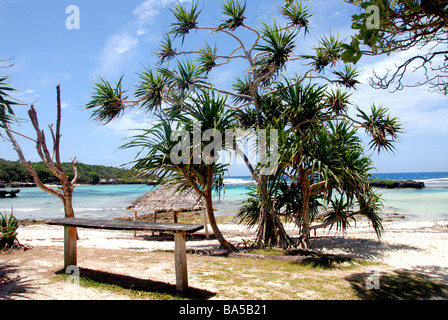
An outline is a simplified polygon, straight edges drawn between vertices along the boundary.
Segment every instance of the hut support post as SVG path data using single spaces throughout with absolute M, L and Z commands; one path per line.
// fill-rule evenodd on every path
M 174 223 L 178 223 L 178 217 L 179 211 L 173 211 L 174 217 Z
M 157 218 L 157 209 L 156 211 L 155 209 L 154 214 L 153 222 L 156 222 Z M 154 236 L 155 232 L 153 230 L 151 235 Z
M 206 210 L 207 209 L 203 208 L 203 213 L 204 223 L 205 235 L 207 240 L 209 240 L 208 224 L 207 213 L 206 215 Z
M 137 221 L 137 211 L 134 211 L 134 221 Z M 136 237 L 136 230 L 134 230 L 134 237 Z
M 64 268 L 66 269 L 70 266 L 76 266 L 77 264 L 77 228 L 75 227 L 69 227 L 65 226 L 64 229 Z
M 176 284 L 176 289 L 180 292 L 184 292 L 188 287 L 188 273 L 187 269 L 186 246 L 186 236 L 185 232 L 174 232 L 175 246 L 175 262 Z

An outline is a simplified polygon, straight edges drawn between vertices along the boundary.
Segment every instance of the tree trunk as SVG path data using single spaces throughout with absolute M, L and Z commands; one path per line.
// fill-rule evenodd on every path
M 257 241 L 262 247 L 269 246 L 277 246 L 283 249 L 287 249 L 295 245 L 294 241 L 289 237 L 278 215 L 273 211 L 273 205 L 270 200 L 270 196 L 266 176 L 260 176 L 258 186 L 261 192 L 260 196 L 262 199 L 262 204 L 260 210 L 260 217 L 259 226 L 257 234 Z
M 25 167 L 39 188 L 48 193 L 58 197 L 62 202 L 64 206 L 65 218 L 73 218 L 75 217 L 72 201 L 73 193 L 78 177 L 78 172 L 76 166 L 77 162 L 75 157 L 71 161 L 74 174 L 74 178 L 70 181 L 62 166 L 60 159 L 60 146 L 61 108 L 60 88 L 58 84 L 57 89 L 57 115 L 56 132 L 53 131 L 52 125 L 49 126 L 53 142 L 53 149 L 51 153 L 48 148 L 45 136 L 44 131 L 40 129 L 38 119 L 37 112 L 33 104 L 28 112 L 29 117 L 37 135 L 36 140 L 22 135 L 22 136 L 36 143 L 37 154 L 50 170 L 53 175 L 60 180 L 62 186 L 61 190 L 57 190 L 46 185 L 41 181 L 36 171 L 26 159 L 19 144 L 15 138 L 12 131 L 6 123 L 5 130 L 18 155 L 21 162 Z M 53 161 L 56 156 L 56 162 Z
M 233 148 L 238 155 L 241 156 L 256 182 L 261 194 L 259 195 L 262 200 L 262 205 L 260 209 L 259 227 L 258 228 L 256 241 L 260 243 L 263 247 L 268 244 L 280 247 L 286 249 L 295 245 L 294 241 L 288 236 L 279 218 L 273 210 L 268 191 L 268 187 L 266 181 L 267 180 L 266 176 L 258 176 L 256 171 L 253 168 L 247 156 L 240 150 L 235 142 L 233 144 Z
M 230 252 L 235 251 L 236 247 L 226 240 L 222 234 L 218 226 L 215 218 L 214 213 L 213 205 L 211 197 L 207 197 L 205 198 L 207 211 L 209 222 L 212 228 L 214 234 L 216 238 L 219 242 L 223 248 L 227 249 Z
M 293 241 L 286 232 L 282 223 L 278 215 L 273 211 L 272 204 L 269 203 L 269 201 L 263 201 L 260 211 L 259 226 L 257 232 L 257 243 L 263 248 L 267 246 L 277 246 L 283 249 L 287 249 L 292 247 L 296 244 Z
M 214 172 L 213 165 L 208 165 L 207 170 L 207 176 L 206 187 L 204 191 L 206 196 L 205 197 L 207 211 L 209 222 L 216 238 L 219 242 L 223 248 L 226 248 L 230 252 L 237 250 L 236 247 L 226 240 L 218 227 L 214 214 L 213 203 L 212 198 L 213 176 Z
M 73 194 L 73 189 L 70 185 L 66 185 L 63 187 L 64 191 L 64 196 L 63 201 L 65 216 L 67 218 L 73 218 L 75 217 L 72 200 Z M 71 183 L 67 181 L 66 184 Z
M 299 239 L 299 246 L 303 249 L 310 249 L 311 247 L 310 238 L 310 234 L 311 228 L 310 230 L 309 211 L 309 197 L 308 193 L 305 197 L 304 195 L 304 201 L 302 215 L 302 224 L 301 233 Z
M 310 226 L 310 215 L 309 217 L 310 209 L 310 199 L 311 189 L 309 180 L 304 171 L 300 169 L 301 182 L 301 186 L 303 199 L 302 216 L 302 225 L 301 232 L 298 243 L 299 247 L 303 249 L 311 249 L 310 236 L 311 231 Z

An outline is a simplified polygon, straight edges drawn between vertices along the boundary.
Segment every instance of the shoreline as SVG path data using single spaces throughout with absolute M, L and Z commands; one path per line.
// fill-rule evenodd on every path
M 423 181 L 411 179 L 403 180 L 385 179 L 387 180 L 369 180 L 368 182 L 372 187 L 382 189 L 421 189 L 426 187 Z M 77 185 L 91 186 L 110 185 L 132 185 L 139 184 L 152 186 L 156 185 L 156 181 L 152 180 L 120 181 L 113 179 L 108 180 L 102 179 L 97 183 L 78 183 Z M 21 188 L 38 187 L 34 182 L 25 182 L 13 181 L 15 182 L 4 183 L 0 183 L 0 189 L 13 188 Z M 52 187 L 56 187 L 62 184 L 55 182 L 46 184 L 48 186 Z
M 325 254 L 333 254 L 353 257 L 376 262 L 383 262 L 395 267 L 409 267 L 421 265 L 437 265 L 446 268 L 446 280 L 448 285 L 448 221 L 392 221 L 384 222 L 384 231 L 380 240 L 367 222 L 361 221 L 344 233 L 337 230 L 322 229 L 317 231 L 316 235 L 312 234 L 311 241 L 313 251 Z M 163 236 L 151 238 L 151 233 L 137 232 L 136 238 L 131 231 L 123 231 L 97 230 L 78 228 L 79 235 L 78 246 L 106 249 L 128 249 L 142 251 L 174 251 L 174 241 L 167 241 L 167 237 Z M 21 225 L 18 230 L 18 239 L 22 244 L 34 247 L 57 246 L 63 250 L 63 227 L 41 224 Z M 231 224 L 218 224 L 221 231 L 228 241 L 241 245 L 244 241 L 255 240 L 256 228 L 248 229 L 245 225 Z M 203 230 L 196 233 L 187 239 L 187 250 L 195 250 L 221 252 L 219 243 L 212 235 L 213 233 L 209 225 L 210 240 L 205 239 Z M 292 224 L 286 224 L 285 228 L 292 237 L 297 237 L 297 227 Z
M 318 254 L 334 255 L 348 261 L 329 269 L 309 270 L 311 278 L 319 279 L 323 273 L 338 281 L 343 281 L 352 275 L 368 274 L 374 270 L 383 274 L 412 272 L 448 286 L 448 222 L 412 222 L 394 221 L 384 223 L 385 229 L 382 240 L 378 241 L 375 234 L 366 222 L 358 222 L 355 228 L 351 228 L 344 233 L 333 230 L 320 230 L 311 238 L 312 250 Z M 8 253 L 0 253 L 1 266 L 15 270 L 9 275 L 14 278 L 19 287 L 8 287 L 8 282 L 0 288 L 0 299 L 5 296 L 9 299 L 72 299 L 76 300 L 91 299 L 135 299 L 128 295 L 89 287 L 80 287 L 75 290 L 68 290 L 63 280 L 55 281 L 55 272 L 63 267 L 64 227 L 42 224 L 27 225 L 18 228 L 18 238 L 21 244 L 32 247 L 28 250 Z M 151 279 L 151 281 L 161 281 L 169 285 L 175 284 L 173 255 L 174 241 L 170 236 L 139 232 L 135 238 L 132 231 L 115 231 L 78 228 L 78 265 L 83 268 L 127 276 L 133 279 Z M 218 299 L 226 299 L 228 292 L 244 291 L 240 284 L 225 281 L 219 287 L 215 280 L 203 281 L 201 275 L 217 264 L 222 265 L 218 271 L 237 268 L 236 264 L 248 262 L 247 254 L 243 257 L 220 257 L 215 254 L 224 253 L 214 236 L 206 241 L 202 230 L 193 237 L 188 237 L 186 241 L 191 287 L 216 292 Z M 234 244 L 246 242 L 254 239 L 256 228 L 248 229 L 241 225 L 231 224 L 218 225 L 226 239 Z M 256 284 L 249 293 L 235 295 L 233 299 L 273 299 Z M 254 265 L 265 265 L 270 256 L 260 257 L 254 256 Z M 295 299 L 313 299 L 313 293 L 307 290 Z M 300 273 L 285 273 L 285 278 L 295 282 Z M 291 285 L 286 279 L 274 286 L 280 285 L 279 292 Z M 297 234 L 295 227 L 287 223 L 286 228 L 291 235 Z M 22 282 L 26 283 L 31 289 L 19 289 Z M 277 274 L 279 270 L 267 269 L 265 273 Z M 300 290 L 301 285 L 290 288 Z M 283 262 L 287 265 L 293 262 Z

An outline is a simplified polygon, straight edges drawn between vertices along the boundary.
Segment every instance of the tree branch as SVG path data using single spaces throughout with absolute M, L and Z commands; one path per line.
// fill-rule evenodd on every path
M 339 217 L 328 222 L 323 223 L 318 225 L 312 226 L 310 226 L 310 230 L 318 229 L 327 227 L 328 226 L 343 220 L 351 217 L 355 215 L 360 213 L 360 211 L 356 211 L 341 217 Z
M 38 187 L 44 191 L 51 194 L 56 196 L 62 200 L 64 199 L 64 194 L 58 191 L 43 184 L 35 170 L 26 159 L 19 144 L 15 138 L 12 132 L 12 130 L 10 130 L 8 125 L 6 125 L 5 130 L 8 136 L 14 147 L 14 149 L 18 155 L 21 162 L 25 167 L 32 177 Z
M 63 172 L 62 164 L 61 166 L 60 151 L 60 140 L 61 136 L 60 132 L 61 124 L 61 100 L 60 85 L 57 85 L 56 90 L 57 88 L 57 116 L 56 129 L 56 133 L 55 140 L 53 148 L 55 153 L 56 159 L 56 164 L 59 170 Z

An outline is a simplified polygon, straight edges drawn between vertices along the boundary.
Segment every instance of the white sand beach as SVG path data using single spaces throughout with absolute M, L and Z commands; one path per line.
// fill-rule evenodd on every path
M 385 230 L 380 242 L 366 223 L 359 223 L 344 234 L 326 230 L 319 231 L 312 239 L 313 251 L 334 254 L 381 263 L 378 268 L 385 266 L 395 269 L 405 269 L 423 274 L 448 285 L 448 222 L 415 222 L 393 221 L 384 223 Z M 67 289 L 64 282 L 53 280 L 54 272 L 63 268 L 63 227 L 40 224 L 19 227 L 18 236 L 21 243 L 33 249 L 14 253 L 0 254 L 0 275 L 3 271 L 4 284 L 0 288 L 0 299 L 128 299 L 129 297 L 105 291 L 81 287 L 75 291 Z M 152 236 L 148 233 L 138 233 L 136 238 L 132 232 L 85 229 L 78 229 L 79 236 L 78 245 L 78 264 L 82 267 L 122 273 L 138 277 L 149 276 L 154 280 L 175 283 L 174 272 L 167 272 L 173 262 L 174 241 L 168 237 Z M 247 230 L 244 226 L 227 224 L 219 226 L 228 240 L 235 244 L 254 238 L 254 230 Z M 219 244 L 217 240 L 200 238 L 187 240 L 187 249 L 206 251 L 219 251 Z M 149 267 L 144 262 L 138 263 L 139 259 L 158 260 Z M 202 283 L 196 283 L 195 277 L 190 277 L 190 285 L 200 287 Z M 109 264 L 111 257 L 120 257 L 120 263 Z M 32 290 L 21 289 L 17 283 L 26 283 Z M 131 252 L 138 253 L 138 260 L 129 256 Z M 294 226 L 288 225 L 288 231 L 294 235 Z M 197 262 L 193 261 L 190 270 Z

